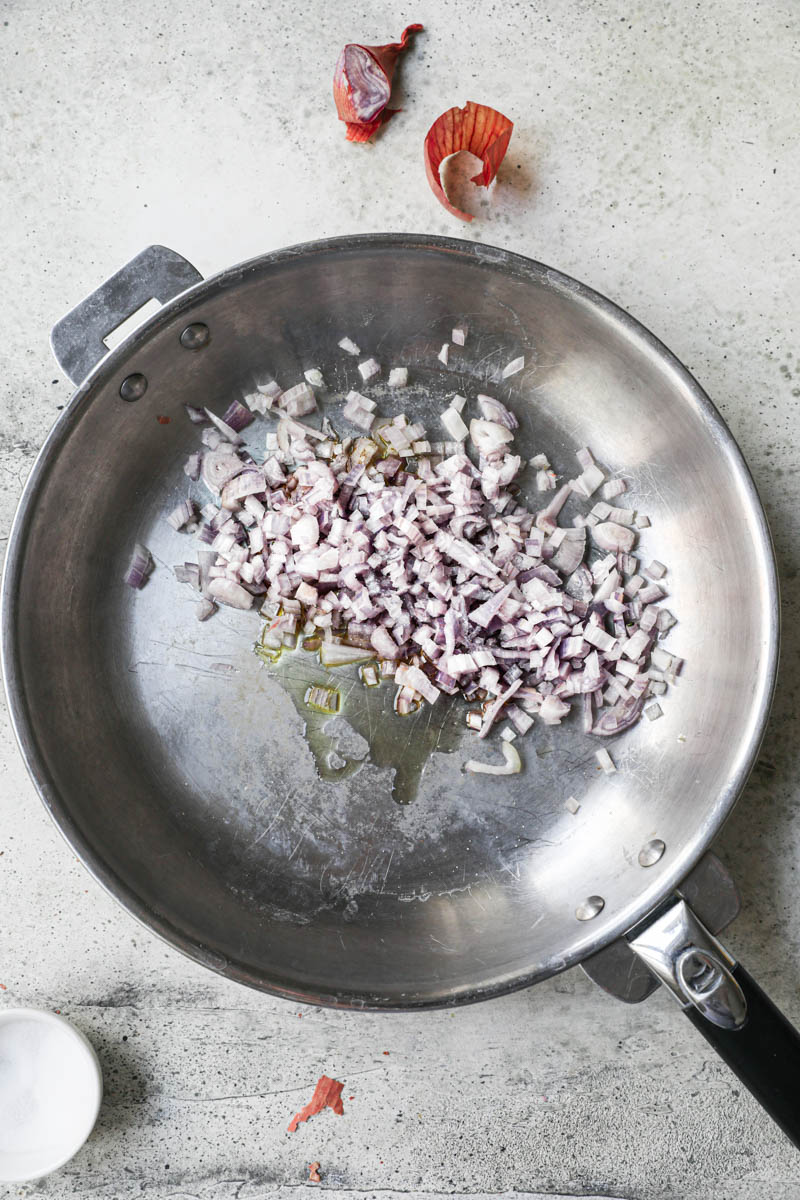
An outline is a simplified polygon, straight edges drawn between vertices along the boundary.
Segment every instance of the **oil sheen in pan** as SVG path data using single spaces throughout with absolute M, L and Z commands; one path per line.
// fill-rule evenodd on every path
M 392 678 L 385 678 L 377 687 L 367 687 L 360 679 L 358 666 L 340 666 L 330 670 L 320 665 L 317 655 L 306 651 L 284 649 L 276 663 L 264 663 L 263 669 L 274 673 L 305 723 L 305 738 L 313 754 L 318 774 L 325 780 L 340 782 L 354 774 L 368 757 L 376 766 L 394 768 L 392 798 L 400 804 L 408 804 L 416 797 L 424 770 L 434 752 L 453 753 L 462 740 L 466 707 L 461 697 L 442 694 L 434 705 L 424 704 L 415 712 L 401 717 L 394 712 L 393 703 L 396 687 Z M 340 712 L 335 716 L 310 710 L 304 699 L 310 685 L 336 689 L 340 695 Z

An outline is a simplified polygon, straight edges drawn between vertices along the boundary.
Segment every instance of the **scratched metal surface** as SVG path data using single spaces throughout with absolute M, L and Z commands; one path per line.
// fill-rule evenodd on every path
M 754 752 L 771 686 L 775 646 L 772 566 L 752 485 L 726 430 L 690 377 L 626 315 L 548 268 L 484 247 L 397 236 L 291 250 L 230 272 L 158 315 L 112 356 L 77 395 L 47 444 L 28 490 L 9 556 L 5 639 L 11 691 L 22 739 L 50 808 L 95 871 L 140 917 L 201 960 L 235 977 L 288 994 L 336 1003 L 397 1006 L 457 1002 L 521 985 L 559 970 L 633 923 L 689 866 L 728 812 Z M 425 420 L 435 438 L 445 396 L 488 390 L 511 402 L 521 421 L 518 444 L 526 456 L 544 448 L 561 474 L 575 470 L 574 449 L 587 442 L 603 464 L 631 480 L 630 504 L 652 517 L 640 553 L 669 563 L 670 605 L 681 621 L 668 645 L 688 661 L 680 685 L 665 699 L 663 720 L 642 724 L 610 746 L 620 771 L 603 776 L 592 757 L 597 745 L 572 719 L 556 730 L 538 729 L 521 742 L 525 771 L 511 780 L 464 776 L 465 738 L 455 734 L 458 706 L 433 717 L 416 796 L 406 807 L 393 802 L 387 738 L 407 766 L 409 726 L 391 714 L 389 687 L 373 698 L 353 686 L 330 744 L 348 761 L 342 779 L 321 780 L 305 735 L 303 714 L 280 675 L 254 658 L 258 615 L 226 611 L 203 625 L 194 620 L 192 595 L 175 583 L 170 565 L 193 557 L 194 543 L 168 527 L 162 516 L 188 488 L 182 462 L 199 441 L 181 406 L 186 401 L 222 406 L 264 372 L 291 383 L 309 366 L 321 367 L 331 389 L 322 407 L 335 417 L 342 394 L 358 383 L 355 362 L 335 346 L 345 332 L 385 365 L 408 364 L 414 385 L 408 393 L 376 393 L 382 416 L 404 410 Z M 120 582 L 134 540 L 150 546 L 158 568 L 141 593 Z M 471 336 L 445 370 L 435 356 L 455 320 L 467 320 Z M 208 349 L 191 354 L 177 339 L 188 320 L 206 320 L 213 334 Z M 135 369 L 150 380 L 144 399 L 127 405 L 117 395 L 120 380 Z M 668 845 L 663 861 L 645 873 L 637 862 L 638 847 L 656 835 Z M 590 925 L 575 921 L 574 907 L 590 893 L 604 896 L 604 912 Z M 499 368 L 518 352 L 526 357 L 525 371 L 500 385 Z M 357 736 L 382 740 L 384 756 L 365 754 Z M 260 453 L 265 424 L 248 429 L 248 442 Z M 708 596 L 715 596 L 715 637 L 708 638 Z M 298 651 L 288 669 L 295 677 L 309 670 Z M 582 802 L 575 817 L 563 805 L 570 793 Z

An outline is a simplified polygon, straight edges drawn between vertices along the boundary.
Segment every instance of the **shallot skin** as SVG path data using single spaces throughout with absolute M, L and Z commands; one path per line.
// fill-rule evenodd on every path
M 424 158 L 427 178 L 435 196 L 447 211 L 462 220 L 471 222 L 474 216 L 459 209 L 447 199 L 440 177 L 440 168 L 443 161 L 452 154 L 465 149 L 483 161 L 482 170 L 471 179 L 478 186 L 488 187 L 495 177 L 507 150 L 514 124 L 501 113 L 489 106 L 469 101 L 462 108 L 454 107 L 441 114 L 429 129 L 424 142 Z
M 353 43 L 345 45 L 336 63 L 333 82 L 333 93 L 339 119 L 346 123 L 346 137 L 348 141 L 363 143 L 369 140 L 378 129 L 400 110 L 387 108 L 391 93 L 392 81 L 398 57 L 408 47 L 411 34 L 423 31 L 423 26 L 417 23 L 406 26 L 399 42 L 375 46 L 369 46 Z

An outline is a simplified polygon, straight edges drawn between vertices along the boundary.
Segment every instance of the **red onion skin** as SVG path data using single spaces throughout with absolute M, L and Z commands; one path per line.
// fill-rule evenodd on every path
M 424 157 L 427 177 L 434 194 L 446 210 L 460 219 L 471 223 L 473 216 L 456 208 L 447 198 L 440 177 L 441 162 L 452 154 L 462 150 L 467 150 L 483 161 L 483 169 L 471 179 L 476 185 L 488 187 L 494 178 L 507 150 L 514 124 L 502 114 L 488 106 L 469 101 L 462 109 L 454 107 L 441 114 L 429 129 L 424 142 Z
M 358 44 L 349 44 L 343 48 L 335 67 L 333 83 L 333 93 L 338 116 L 347 126 L 346 139 L 355 142 L 365 142 L 399 110 L 386 108 L 390 97 L 392 81 L 398 57 L 408 46 L 411 33 L 422 32 L 422 24 L 411 24 L 404 29 L 399 42 L 376 46 L 366 46 Z M 386 87 L 386 98 L 380 111 L 366 119 L 357 111 L 347 75 L 347 52 L 353 46 L 369 55 L 383 74 Z

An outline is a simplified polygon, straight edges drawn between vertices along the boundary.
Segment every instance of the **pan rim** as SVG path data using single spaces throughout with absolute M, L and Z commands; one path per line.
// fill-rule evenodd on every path
M 44 805 L 66 842 L 97 882 L 146 928 L 201 965 L 262 992 L 292 1001 L 351 1010 L 378 1011 L 432 1010 L 463 1005 L 520 990 L 572 966 L 625 934 L 669 894 L 698 862 L 731 813 L 753 767 L 766 728 L 777 676 L 780 620 L 777 570 L 770 531 L 755 483 L 739 447 L 717 408 L 692 374 L 652 332 L 625 309 L 587 285 L 530 257 L 483 243 L 423 234 L 369 233 L 315 240 L 264 253 L 222 270 L 180 293 L 101 359 L 78 387 L 47 435 L 24 485 L 11 526 L 0 594 L 0 659 L 10 720 L 25 766 Z M 705 422 L 711 427 L 749 509 L 768 587 L 768 610 L 762 614 L 767 640 L 759 685 L 752 705 L 747 737 L 739 749 L 728 784 L 711 808 L 705 811 L 695 837 L 658 880 L 645 889 L 587 946 L 586 939 L 546 966 L 493 979 L 484 986 L 467 985 L 455 992 L 404 995 L 300 989 L 289 980 L 266 976 L 245 963 L 225 957 L 203 945 L 142 899 L 103 859 L 71 815 L 68 802 L 50 778 L 24 699 L 24 679 L 15 636 L 14 602 L 24 562 L 29 520 L 50 468 L 94 389 L 116 373 L 129 356 L 165 325 L 202 298 L 245 281 L 248 275 L 303 257 L 360 250 L 366 247 L 455 253 L 489 266 L 496 265 L 524 277 L 541 279 L 573 295 L 614 321 L 627 335 L 650 350 L 690 396 Z

